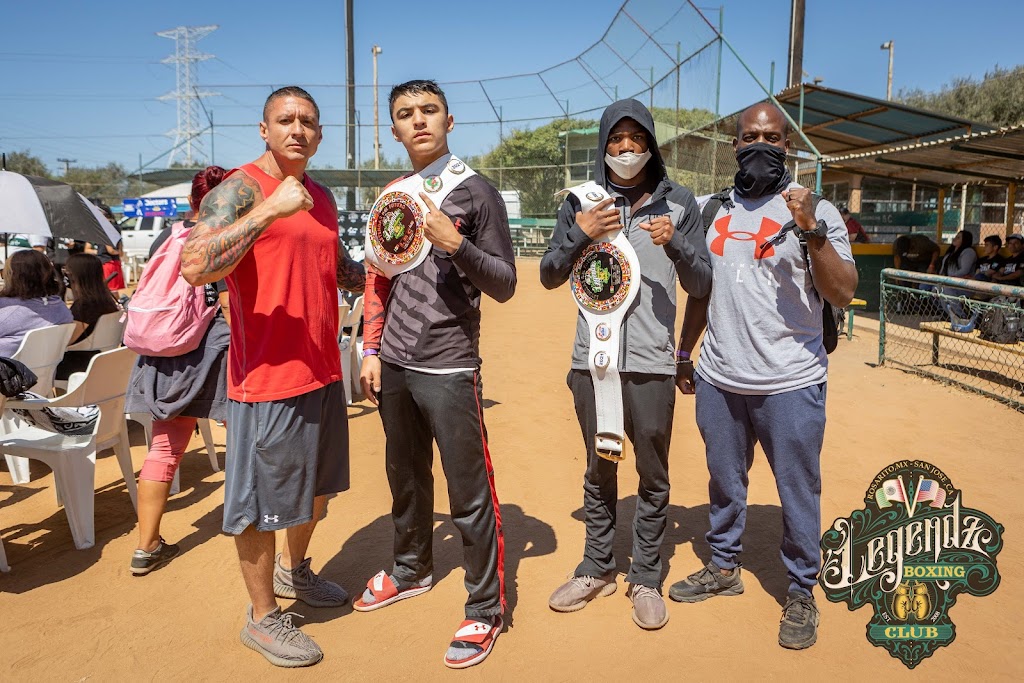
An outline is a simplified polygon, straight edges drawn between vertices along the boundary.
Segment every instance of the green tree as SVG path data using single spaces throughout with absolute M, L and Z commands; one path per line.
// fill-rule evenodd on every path
M 47 178 L 52 177 L 44 162 L 38 157 L 33 155 L 27 150 L 6 153 L 6 170 L 16 172 L 25 175 L 29 175 Z
M 680 109 L 656 107 L 650 111 L 655 121 L 678 127 L 681 132 L 695 130 L 715 120 L 715 114 L 708 110 L 699 108 L 687 109 Z
M 523 216 L 552 216 L 557 209 L 558 201 L 552 195 L 565 185 L 565 155 L 564 138 L 559 138 L 559 133 L 567 130 L 591 128 L 597 124 L 594 120 L 559 119 L 532 130 L 515 130 L 496 147 L 482 157 L 482 166 L 490 176 L 501 175 L 502 189 L 512 188 L 519 192 Z
M 901 89 L 897 94 L 896 99 L 912 106 L 998 126 L 1009 126 L 1024 122 L 1024 65 L 1011 68 L 1002 68 L 997 66 L 980 80 L 967 77 L 956 77 L 937 92 L 929 92 L 919 89 Z
M 123 197 L 132 195 L 135 190 L 135 181 L 121 164 L 109 163 L 103 166 L 91 167 L 72 167 L 60 180 L 72 186 L 81 194 L 89 198 L 98 198 L 107 204 L 115 204 L 120 203 Z

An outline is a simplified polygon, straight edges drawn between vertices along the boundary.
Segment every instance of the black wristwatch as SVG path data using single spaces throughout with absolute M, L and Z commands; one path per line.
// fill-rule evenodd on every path
M 798 237 L 801 242 L 805 242 L 808 237 L 815 236 L 825 239 L 828 233 L 828 226 L 825 220 L 819 219 L 814 229 L 810 230 L 806 230 L 800 229 L 798 232 Z

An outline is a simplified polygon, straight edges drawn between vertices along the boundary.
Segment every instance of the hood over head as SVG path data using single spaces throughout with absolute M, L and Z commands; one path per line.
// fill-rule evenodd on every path
M 604 158 L 608 139 L 611 131 L 618 122 L 625 118 L 633 119 L 644 128 L 649 137 L 649 150 L 652 156 L 646 166 L 649 179 L 660 180 L 667 176 L 665 165 L 659 149 L 654 129 L 654 121 L 652 115 L 645 105 L 635 99 L 627 99 L 614 102 L 605 109 L 600 120 L 598 146 L 594 171 L 594 181 L 608 190 L 608 171 Z

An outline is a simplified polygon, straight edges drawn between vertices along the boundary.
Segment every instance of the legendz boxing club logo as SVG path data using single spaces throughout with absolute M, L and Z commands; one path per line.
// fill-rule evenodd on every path
M 851 611 L 870 604 L 875 612 L 867 627 L 867 641 L 888 651 L 911 669 L 955 639 L 956 630 L 949 613 L 961 592 L 980 597 L 990 595 L 1001 583 L 995 560 L 1002 547 L 1003 527 L 985 513 L 963 506 L 962 494 L 939 468 L 920 460 L 902 460 L 882 470 L 872 481 L 865 495 L 866 508 L 836 520 L 821 540 L 823 566 L 818 580 L 830 602 L 845 602 Z

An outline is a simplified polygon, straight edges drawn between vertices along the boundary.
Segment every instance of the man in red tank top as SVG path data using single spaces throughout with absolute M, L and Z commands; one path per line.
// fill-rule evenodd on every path
M 305 553 L 316 523 L 325 515 L 328 496 L 349 488 L 347 416 L 337 339 L 337 287 L 360 292 L 364 285 L 363 267 L 339 252 L 337 208 L 332 194 L 304 173 L 322 138 L 318 106 L 305 90 L 292 86 L 274 91 L 266 101 L 259 130 L 268 150 L 258 159 L 235 170 L 205 198 L 182 255 L 182 275 L 193 286 L 227 278 L 232 318 L 228 381 L 229 410 L 223 531 L 235 537 L 243 576 L 251 603 L 241 641 L 277 666 L 294 667 L 316 664 L 323 656 L 319 647 L 293 625 L 277 604 L 276 597 L 299 599 L 314 607 L 336 607 L 349 599 L 343 588 L 314 574 Z M 275 559 L 275 530 L 287 529 L 282 551 Z

